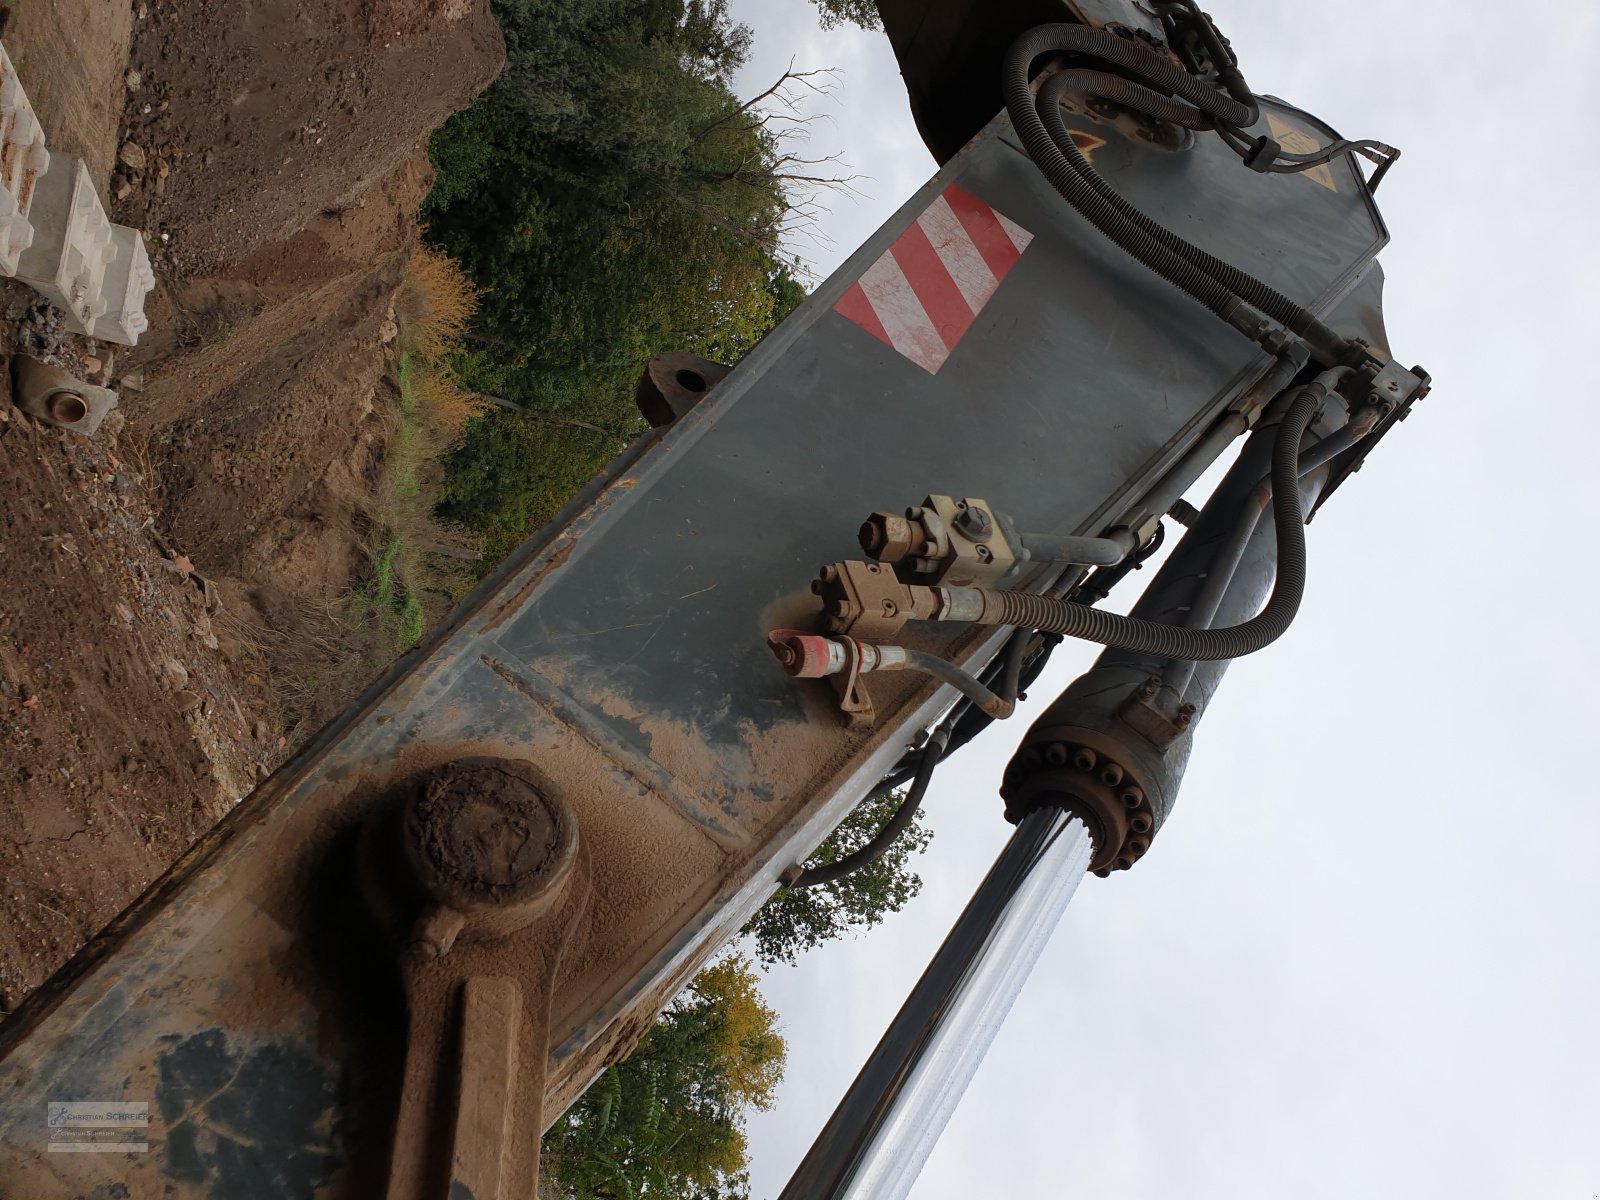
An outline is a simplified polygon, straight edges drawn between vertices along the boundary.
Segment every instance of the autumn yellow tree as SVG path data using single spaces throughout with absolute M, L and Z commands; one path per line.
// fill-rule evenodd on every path
M 689 986 L 696 1003 L 715 1015 L 710 1024 L 710 1041 L 731 1096 L 740 1103 L 765 1111 L 771 1107 L 786 1064 L 786 1043 L 777 1028 L 777 1014 L 764 1000 L 758 990 L 759 978 L 750 961 L 741 954 L 731 954 L 701 972 Z
M 656 1196 L 699 1200 L 740 1200 L 748 1195 L 747 1144 L 742 1123 L 748 1108 L 770 1109 L 784 1069 L 786 1049 L 774 1011 L 758 993 L 758 975 L 748 959 L 734 953 L 703 970 L 664 1012 L 627 1061 L 608 1069 L 545 1137 L 546 1177 L 570 1200 L 632 1200 Z

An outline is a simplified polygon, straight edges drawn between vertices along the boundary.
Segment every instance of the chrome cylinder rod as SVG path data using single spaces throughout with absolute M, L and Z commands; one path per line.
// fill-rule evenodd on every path
M 908 1193 L 1086 871 L 1094 849 L 1083 823 L 1057 808 L 1041 808 L 1022 820 L 782 1193 L 782 1200 L 902 1200 Z

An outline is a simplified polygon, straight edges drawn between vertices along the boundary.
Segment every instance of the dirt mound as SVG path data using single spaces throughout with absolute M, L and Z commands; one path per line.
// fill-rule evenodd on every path
M 197 278 L 165 292 L 163 334 L 139 349 L 147 384 L 127 409 L 161 474 L 161 527 L 208 574 L 237 582 L 247 595 L 261 588 L 302 600 L 327 600 L 347 591 L 360 550 L 359 507 L 374 485 L 392 404 L 374 399 L 390 366 L 393 298 L 416 235 L 414 214 L 432 181 L 425 154 L 419 151 L 338 216 L 320 215 L 284 242 L 264 247 L 221 276 Z
M 380 443 L 372 396 L 386 367 L 380 336 L 405 258 L 401 252 L 370 273 L 331 281 L 293 302 L 281 303 L 247 319 L 202 353 L 187 357 L 152 388 L 157 398 L 183 396 L 183 415 L 154 433 L 150 452 L 162 462 L 162 509 L 165 527 L 189 555 L 213 573 L 243 579 L 272 577 L 312 593 L 343 589 L 349 581 L 314 567 L 325 579 L 281 580 L 280 565 L 294 558 L 292 544 L 351 505 L 351 498 L 365 491 L 364 470 Z
M 249 788 L 254 773 L 282 757 L 275 731 L 255 722 L 240 704 L 238 682 L 205 610 L 203 595 L 150 537 L 151 501 L 137 465 L 120 457 L 118 438 L 105 429 L 92 440 L 36 425 L 13 409 L 0 423 L 0 730 L 0 839 L 7 847 L 6 887 L 0 893 L 0 1009 L 7 1011 L 154 879 Z
M 195 4 L 187 0 L 138 3 L 130 60 L 133 82 L 119 143 L 126 152 L 112 189 L 114 218 L 145 230 L 169 265 L 187 273 L 209 272 L 237 262 L 264 244 L 286 241 L 317 214 L 345 209 L 369 184 L 392 174 L 433 129 L 469 102 L 497 73 L 505 56 L 500 34 L 484 0 L 394 0 L 372 5 L 343 0 L 257 0 L 248 4 Z
M 96 176 L 114 219 L 147 229 L 159 284 L 146 303 L 152 327 L 132 352 L 65 336 L 43 352 L 121 390 L 121 408 L 93 440 L 42 427 L 8 406 L 6 354 L 22 340 L 30 299 L 20 285 L 0 280 L 0 838 L 9 847 L 0 907 L 0 1017 L 154 880 L 293 747 L 274 719 L 272 649 L 320 654 L 332 598 L 348 587 L 360 554 L 358 507 L 382 456 L 393 294 L 416 236 L 415 213 L 431 182 L 423 144 L 430 129 L 467 102 L 497 71 L 504 51 L 484 0 L 263 0 L 222 5 L 134 0 L 130 63 L 126 21 L 105 22 L 102 0 L 54 0 L 46 21 L 15 20 L 5 40 L 38 99 L 59 93 L 46 74 L 83 93 L 84 104 L 39 109 L 52 145 L 84 153 L 106 172 L 110 150 L 135 163 Z M 308 733 L 337 696 L 301 704 Z M 359 686 L 369 672 L 351 667 L 339 683 Z

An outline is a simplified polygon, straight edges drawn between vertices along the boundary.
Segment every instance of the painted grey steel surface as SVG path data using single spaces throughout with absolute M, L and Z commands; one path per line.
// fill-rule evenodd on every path
M 526 756 L 572 802 L 594 857 L 597 951 L 611 966 L 558 1008 L 552 1031 L 553 1077 L 570 1090 L 767 896 L 779 871 L 809 851 L 949 698 L 930 683 L 873 684 L 880 712 L 873 731 L 849 732 L 830 710 L 827 684 L 797 685 L 768 656 L 762 634 L 814 611 L 807 587 L 819 563 L 858 555 L 853 535 L 867 511 L 917 502 L 930 491 L 982 496 L 1025 529 L 1092 535 L 1137 498 L 1268 365 L 1255 348 L 1105 242 L 1062 204 L 996 119 L 696 409 L 624 462 L 457 611 L 448 630 L 270 781 L 55 987 L 0 1033 L 0 1189 L 19 1191 L 95 1164 L 42 1163 L 44 1102 L 170 1087 L 174 1046 L 192 1046 L 210 1064 L 262 1062 L 285 1109 L 322 1123 L 283 1137 L 320 1148 L 305 1177 L 307 1194 L 340 1195 L 352 1154 L 372 1168 L 384 1121 L 359 1116 L 362 1098 L 392 1090 L 393 1012 L 353 996 L 392 988 L 380 953 L 362 942 L 340 856 L 385 777 L 430 754 Z M 1306 177 L 1253 175 L 1213 138 L 1180 155 L 1126 142 L 1101 126 L 1094 164 L 1151 216 L 1320 312 L 1328 310 L 1369 262 L 1386 235 L 1349 162 L 1334 163 L 1335 188 Z M 931 374 L 832 310 L 839 297 L 949 184 L 957 184 L 1035 236 L 938 373 Z M 1000 635 L 930 625 L 920 644 L 976 661 L 993 652 Z M 152 1152 L 130 1170 L 171 1174 L 179 1141 L 153 1135 Z M 663 868 L 638 857 L 669 834 L 686 848 Z M 239 1144 L 234 1159 L 274 1152 Z M 212 1174 L 213 1195 L 237 1194 Z
M 592 715 L 621 757 L 650 756 L 652 736 L 619 710 L 684 721 L 721 753 L 709 793 L 698 786 L 674 799 L 719 838 L 758 830 L 789 782 L 766 777 L 744 752 L 750 723 L 763 732 L 807 721 L 798 689 L 782 689 L 761 640 L 763 605 L 806 584 L 818 563 L 859 556 L 854 532 L 866 512 L 917 502 L 927 491 L 982 496 L 1025 529 L 1089 533 L 1116 511 L 1267 363 L 1249 344 L 1086 228 L 995 125 L 879 234 L 695 414 L 698 420 L 664 448 L 632 503 L 618 506 L 604 539 L 589 539 L 497 638 L 503 649 L 547 679 L 563 680 L 560 702 Z M 1381 241 L 1381 229 L 1353 179 L 1337 192 L 1304 177 L 1254 176 L 1214 138 L 1187 154 L 1163 154 L 1116 139 L 1095 151 L 1095 161 L 1145 212 L 1319 310 L 1344 291 Z M 932 376 L 825 307 L 952 181 L 1037 235 L 942 369 Z

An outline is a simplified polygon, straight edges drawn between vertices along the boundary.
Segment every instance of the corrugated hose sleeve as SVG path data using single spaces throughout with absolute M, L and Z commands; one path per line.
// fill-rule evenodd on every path
M 1019 36 L 1006 56 L 1003 83 L 1008 114 L 1023 145 L 1041 172 L 1068 203 L 1125 252 L 1209 309 L 1221 319 L 1254 339 L 1263 335 L 1252 307 L 1307 339 L 1323 361 L 1338 361 L 1346 343 L 1311 313 L 1266 284 L 1206 253 L 1136 212 L 1093 173 L 1063 126 L 1053 135 L 1040 111 L 1047 108 L 1052 125 L 1060 121 L 1058 98 L 1046 105 L 1032 94 L 1030 72 L 1033 62 L 1042 54 L 1067 51 L 1098 55 L 1139 74 L 1156 86 L 1168 88 L 1208 111 L 1218 103 L 1240 107 L 1154 52 L 1111 35 L 1073 25 L 1047 25 Z M 1209 98 L 1204 106 L 1197 97 Z
M 1040 88 L 1038 102 L 1042 108 L 1047 102 L 1047 95 L 1056 104 L 1065 93 L 1082 94 L 1108 100 L 1161 121 L 1187 129 L 1199 131 L 1213 129 L 1215 122 L 1209 115 L 1186 103 L 1166 96 L 1157 91 L 1114 74 L 1088 69 L 1070 69 L 1050 77 Z
M 1085 605 L 1024 592 L 971 589 L 982 599 L 982 623 L 1026 627 L 1165 658 L 1201 661 L 1234 659 L 1258 651 L 1279 638 L 1293 621 L 1303 597 L 1306 574 L 1306 549 L 1299 488 L 1299 449 L 1302 438 L 1327 394 L 1325 385 L 1315 382 L 1300 387 L 1280 426 L 1273 446 L 1273 508 L 1278 557 L 1275 585 L 1267 603 L 1255 617 L 1239 625 L 1214 629 L 1193 629 L 1108 613 Z
M 1139 76 L 1142 82 L 1166 95 L 1178 96 L 1221 123 L 1246 128 L 1259 118 L 1252 105 L 1243 104 L 1196 78 L 1164 56 L 1139 43 L 1081 25 L 1059 23 L 1040 26 L 1023 34 L 1013 46 L 1008 59 L 1008 75 L 1015 75 L 1015 58 L 1025 42 L 1035 47 L 1020 66 L 1025 75 L 1032 60 L 1042 54 L 1052 52 L 1071 52 L 1093 57 L 1123 68 Z
M 1154 221 L 1119 194 L 1093 167 L 1074 142 L 1064 120 L 1059 102 L 1062 95 L 1074 89 L 1074 75 L 1095 73 L 1067 71 L 1049 79 L 1040 90 L 1036 108 L 1056 146 L 1099 197 L 1156 241 L 1194 264 L 1232 293 L 1291 327 L 1285 316 L 1303 312 L 1294 302 L 1242 270 L 1212 255 Z M 1316 320 L 1309 313 L 1305 313 L 1305 321 Z

